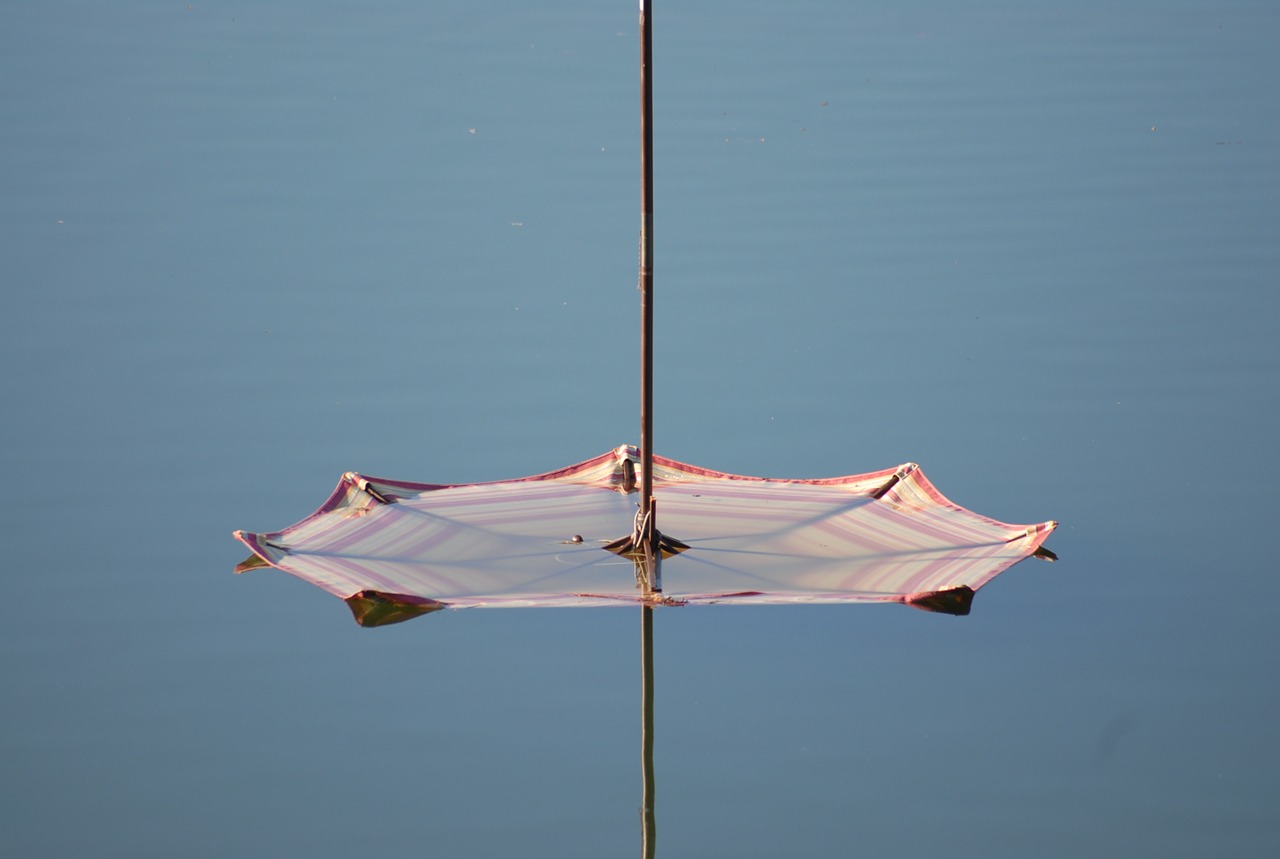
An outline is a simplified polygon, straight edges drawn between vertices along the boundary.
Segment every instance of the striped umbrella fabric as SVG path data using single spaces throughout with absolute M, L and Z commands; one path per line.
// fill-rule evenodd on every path
M 234 532 L 253 553 L 236 571 L 271 565 L 344 599 L 363 626 L 393 623 L 446 607 L 563 606 L 656 604 L 893 602 L 955 614 L 967 614 L 974 591 L 1028 555 L 1053 556 L 1040 546 L 1057 524 L 1009 525 L 977 514 L 947 500 L 913 463 L 865 474 L 823 479 L 773 479 L 718 472 L 654 456 L 655 521 L 674 548 L 659 562 L 661 592 L 648 594 L 637 584 L 637 561 L 604 549 L 630 533 L 636 509 L 636 448 L 627 445 L 564 469 L 514 480 L 460 485 L 424 484 L 346 474 L 330 497 L 315 513 L 279 532 Z

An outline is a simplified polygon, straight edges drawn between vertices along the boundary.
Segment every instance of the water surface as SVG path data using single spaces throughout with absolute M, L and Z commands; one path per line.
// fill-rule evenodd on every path
M 297 854 L 614 855 L 639 849 L 639 618 L 618 609 L 451 613 L 384 630 L 358 630 L 339 601 L 280 574 L 230 575 L 242 554 L 230 530 L 281 528 L 318 506 L 345 469 L 436 483 L 494 479 L 550 470 L 636 439 L 638 169 L 635 5 L 576 2 L 493 10 L 466 4 L 122 4 L 22 4 L 0 13 L 0 246 L 5 570 L 10 609 L 0 635 L 7 700 L 0 717 L 0 847 L 20 856 Z M 884 607 L 666 610 L 656 616 L 659 855 L 1269 855 L 1280 845 L 1275 564 L 1266 556 L 1280 474 L 1275 223 L 1280 222 L 1274 9 L 1263 3 L 815 3 L 682 3 L 656 8 L 658 381 L 658 452 L 723 471 L 803 477 L 862 472 L 916 460 L 950 498 L 1006 522 L 1059 519 L 1057 566 L 1025 563 L 982 590 L 968 619 Z

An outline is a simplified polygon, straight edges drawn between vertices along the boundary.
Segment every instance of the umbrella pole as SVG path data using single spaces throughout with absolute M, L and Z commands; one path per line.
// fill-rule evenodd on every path
M 656 783 L 653 763 L 654 741 L 654 692 L 652 607 L 645 605 L 641 607 L 642 615 L 642 770 L 643 788 L 641 814 L 642 820 L 642 859 L 653 859 L 656 852 L 656 827 L 655 804 Z
M 653 497 L 652 382 L 653 264 L 652 74 L 652 20 L 649 0 L 639 0 L 641 108 L 641 220 L 639 282 L 641 297 L 641 429 L 640 438 L 641 472 L 640 486 L 641 520 L 648 524 L 641 536 L 644 540 L 645 592 L 652 593 L 655 569 L 659 559 Z M 642 604 L 642 808 L 642 859 L 653 859 L 656 852 L 655 781 L 653 761 L 654 729 L 653 607 Z
M 652 514 L 653 478 L 653 377 L 653 174 L 652 151 L 653 146 L 651 62 L 652 58 L 652 31 L 651 0 L 639 0 L 641 67 L 641 219 L 639 285 L 641 296 L 641 394 L 640 417 L 641 421 L 640 444 L 641 464 L 640 501 L 642 520 L 649 524 L 644 533 L 646 558 L 651 559 L 655 556 L 657 527 Z

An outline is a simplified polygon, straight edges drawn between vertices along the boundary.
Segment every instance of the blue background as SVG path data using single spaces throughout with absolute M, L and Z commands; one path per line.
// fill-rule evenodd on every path
M 618 855 L 639 847 L 639 618 L 624 609 L 450 612 L 385 630 L 359 630 L 340 601 L 272 570 L 235 578 L 231 529 L 280 529 L 318 506 L 344 470 L 437 483 L 488 480 L 546 471 L 637 440 L 638 85 L 635 3 L 9 3 L 0 14 L 0 402 L 5 618 L 0 625 L 0 849 L 8 855 Z M 718 470 L 799 478 L 858 473 L 916 460 L 949 498 L 1005 522 L 1059 521 L 1056 565 L 1025 562 L 989 585 L 962 620 L 892 607 L 713 608 L 660 611 L 656 618 L 659 855 L 1264 856 L 1280 848 L 1280 635 L 1275 624 L 1280 322 L 1280 116 L 1274 4 L 1241 2 L 761 2 L 660 4 L 655 11 L 657 452 Z

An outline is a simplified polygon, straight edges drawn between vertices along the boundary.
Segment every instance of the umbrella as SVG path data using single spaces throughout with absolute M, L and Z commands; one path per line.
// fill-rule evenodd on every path
M 374 626 L 401 621 L 447 607 L 601 605 L 638 602 L 645 606 L 711 603 L 823 602 L 894 602 L 955 614 L 967 614 L 975 590 L 1029 554 L 1053 557 L 1040 546 L 1057 523 L 1007 526 L 947 501 L 915 464 L 863 474 L 824 479 L 778 480 L 723 473 L 658 457 L 653 454 L 653 225 L 652 16 L 650 0 L 640 0 L 641 163 L 640 288 L 640 442 L 561 469 L 516 480 L 448 486 L 364 477 L 348 471 L 328 500 L 311 516 L 279 532 L 234 532 L 254 553 L 238 570 L 271 565 L 319 586 L 347 601 L 361 625 Z
M 451 607 L 641 605 L 642 857 L 655 856 L 653 607 L 704 604 L 894 602 L 948 614 L 967 615 L 975 591 L 1026 556 L 1055 557 L 1041 545 L 1057 524 L 1009 525 L 977 514 L 946 499 L 914 463 L 864 474 L 822 479 L 783 480 L 728 474 L 653 455 L 649 504 L 638 504 L 640 450 L 626 445 L 572 466 L 515 480 L 454 485 L 426 484 L 345 474 L 321 508 L 293 526 L 271 533 L 234 532 L 253 553 L 237 572 L 271 565 L 344 598 L 360 625 L 380 627 Z M 659 508 L 665 534 L 653 526 Z
M 455 485 L 423 484 L 347 473 L 322 507 L 293 526 L 271 533 L 234 532 L 253 553 L 236 571 L 268 566 L 283 570 L 344 599 L 364 627 L 396 623 L 449 607 L 640 605 L 642 621 L 642 855 L 652 857 L 655 849 L 653 750 L 653 610 L 657 606 L 727 603 L 827 603 L 892 602 L 955 615 L 967 614 L 975 591 L 1026 556 L 1055 557 L 1041 545 L 1057 524 L 1008 525 L 969 511 L 944 497 L 913 463 L 864 474 L 822 479 L 773 479 L 724 473 L 653 455 L 653 303 L 652 0 L 640 0 L 641 166 L 640 292 L 641 296 L 640 447 L 625 446 L 562 469 L 513 480 Z
M 254 554 L 239 570 L 271 565 L 344 598 L 361 625 L 374 626 L 401 621 L 443 608 L 549 606 L 893 602 L 953 614 L 967 614 L 975 591 L 1011 565 L 1039 551 L 1056 522 L 1012 526 L 979 515 L 946 499 L 913 463 L 870 473 L 822 479 L 772 479 L 723 473 L 655 456 L 650 514 L 637 510 L 639 450 L 626 446 L 551 472 L 511 480 L 457 485 L 422 484 L 346 473 L 325 504 L 301 522 L 274 533 L 234 533 Z M 643 528 L 635 519 L 660 512 L 662 527 L 651 569 L 633 536 Z

